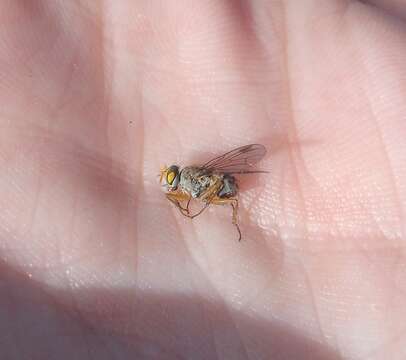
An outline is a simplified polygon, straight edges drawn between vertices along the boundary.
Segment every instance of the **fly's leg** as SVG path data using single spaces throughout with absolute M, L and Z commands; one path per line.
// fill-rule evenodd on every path
M 188 213 L 187 209 L 182 206 L 180 202 L 182 200 L 179 200 L 174 197 L 168 197 L 167 195 L 167 199 L 172 203 L 178 208 L 182 215 L 187 215 Z
M 211 199 L 208 199 L 205 204 L 203 208 L 202 206 L 202 210 L 201 208 L 197 213 L 193 215 L 189 215 L 190 218 L 192 219 L 198 216 L 210 205 L 211 201 Z
M 201 195 L 200 199 L 205 202 L 205 205 L 197 213 L 193 215 L 189 215 L 189 217 L 193 219 L 203 213 L 204 210 L 208 208 L 208 207 L 212 202 L 212 201 L 216 196 L 222 185 L 222 181 L 217 181 L 211 186 Z
M 233 202 L 230 203 L 232 207 L 233 211 L 232 218 L 232 222 L 236 227 L 239 234 L 238 242 L 239 241 L 241 241 L 242 236 L 241 231 L 238 224 L 238 208 L 239 204 L 237 199 L 233 199 L 235 200 L 234 205 Z
M 185 209 L 188 214 L 189 214 L 189 207 L 191 200 L 191 196 L 189 196 L 189 198 L 187 202 L 186 208 Z
M 198 216 L 210 205 L 211 201 L 211 199 L 207 199 L 204 206 L 196 213 L 192 215 L 189 214 L 189 208 L 188 210 L 190 199 L 188 202 L 186 209 L 183 209 L 187 211 L 187 214 L 183 214 L 183 215 L 192 219 Z
M 238 241 L 241 241 L 242 236 L 238 223 L 238 209 L 239 203 L 237 198 L 224 198 L 214 197 L 216 198 L 212 199 L 211 203 L 217 205 L 223 205 L 230 204 L 233 210 L 232 215 L 232 224 L 236 226 L 239 236 Z
M 174 192 L 170 193 L 165 194 L 168 200 L 171 202 L 178 208 L 182 215 L 189 217 L 190 217 L 189 213 L 189 209 L 188 209 L 191 198 L 190 195 L 184 193 L 178 192 Z M 187 203 L 187 207 L 185 208 L 181 205 L 180 201 L 187 201 L 185 200 L 189 201 Z

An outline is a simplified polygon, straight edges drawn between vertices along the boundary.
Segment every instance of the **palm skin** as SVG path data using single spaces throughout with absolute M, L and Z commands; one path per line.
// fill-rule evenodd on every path
M 204 1 L 32 2 L 0 1 L 1 30 L 0 37 L 0 164 L 1 334 L 0 358 L 9 359 L 184 359 L 404 359 L 405 306 L 404 211 L 406 197 L 405 86 L 406 33 L 400 1 L 367 3 L 338 1 L 270 1 L 246 2 Z M 240 225 L 244 239 L 238 244 L 229 207 L 213 207 L 192 221 L 181 216 L 165 198 L 156 178 L 161 164 L 187 165 L 204 160 L 243 144 L 261 142 L 270 150 L 261 165 L 272 172 L 266 175 L 241 177 Z

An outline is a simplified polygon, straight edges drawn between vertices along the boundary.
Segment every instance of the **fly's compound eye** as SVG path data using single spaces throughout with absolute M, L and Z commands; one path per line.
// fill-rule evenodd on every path
M 176 189 L 178 185 L 179 181 L 179 167 L 174 165 L 171 165 L 167 170 L 166 177 L 166 181 L 169 186 L 173 189 Z
M 174 181 L 176 177 L 176 173 L 173 171 L 169 172 L 167 174 L 167 182 L 169 185 L 173 185 L 172 184 Z

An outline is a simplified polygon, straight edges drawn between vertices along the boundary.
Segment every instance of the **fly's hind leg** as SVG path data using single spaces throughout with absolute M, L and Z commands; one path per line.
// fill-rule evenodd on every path
M 232 207 L 233 211 L 232 219 L 232 223 L 236 226 L 239 236 L 238 241 L 241 241 L 242 236 L 241 231 L 238 224 L 238 208 L 239 202 L 238 204 L 238 199 L 232 199 L 234 200 L 234 204 L 233 202 L 230 203 Z
M 206 202 L 205 206 L 200 210 L 196 213 L 192 215 L 190 214 L 189 207 L 191 200 L 191 196 L 181 193 L 167 193 L 166 195 L 167 199 L 173 203 L 179 210 L 183 216 L 193 219 L 194 218 L 201 214 L 210 204 L 210 202 Z M 182 201 L 187 201 L 186 207 L 183 207 L 180 202 Z
M 220 205 L 225 205 L 230 204 L 233 210 L 232 215 L 232 224 L 236 226 L 239 236 L 238 241 L 241 241 L 242 236 L 238 223 L 238 209 L 239 203 L 237 198 L 220 198 L 216 196 L 216 197 L 212 199 L 211 203 L 213 204 Z

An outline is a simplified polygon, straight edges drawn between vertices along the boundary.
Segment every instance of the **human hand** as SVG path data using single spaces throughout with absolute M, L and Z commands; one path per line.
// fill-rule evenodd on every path
M 405 263 L 404 251 L 405 161 L 405 77 L 406 33 L 399 14 L 405 5 L 385 2 L 386 10 L 366 2 L 322 1 L 223 2 L 217 1 L 122 1 L 117 2 L 9 1 L 0 2 L 2 30 L 0 37 L 0 118 L 1 212 L 0 220 L 2 328 L 1 359 L 128 359 L 141 358 L 176 359 L 400 359 L 405 357 L 403 345 Z M 213 207 L 192 221 L 181 216 L 165 198 L 156 179 L 160 164 L 176 162 L 187 165 L 251 142 L 262 142 L 270 152 L 260 166 L 271 171 L 268 175 L 241 177 L 240 244 L 227 207 Z

